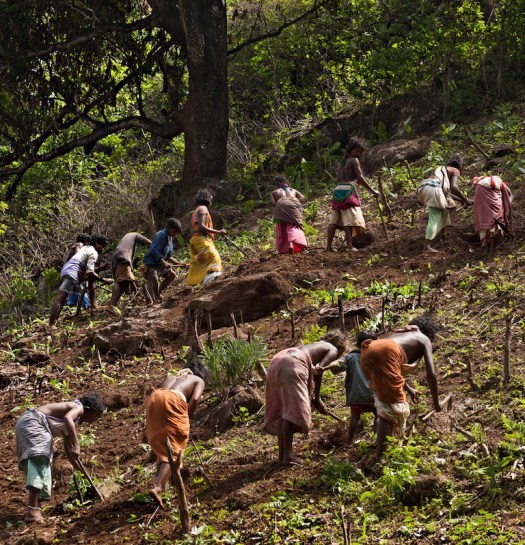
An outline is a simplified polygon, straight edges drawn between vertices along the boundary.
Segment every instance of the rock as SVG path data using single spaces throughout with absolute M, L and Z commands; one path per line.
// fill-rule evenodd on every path
M 113 352 L 119 355 L 126 356 L 144 354 L 178 338 L 180 331 L 173 320 L 173 311 L 169 309 L 161 309 L 144 317 L 132 318 L 126 318 L 119 322 L 115 322 L 98 330 L 88 342 L 95 345 L 101 353 Z
M 424 475 L 416 477 L 416 478 L 414 483 L 407 486 L 402 495 L 401 500 L 404 505 L 420 505 L 429 499 L 438 497 L 444 494 L 450 485 L 450 481 L 442 475 Z
M 23 366 L 17 363 L 10 363 L 4 364 L 0 367 L 0 389 L 5 388 L 10 385 L 14 381 L 25 380 L 27 376 L 27 369 Z
M 423 136 L 419 138 L 409 140 L 405 139 L 393 140 L 385 143 L 377 145 L 369 149 L 364 156 L 362 161 L 365 172 L 371 173 L 376 171 L 385 166 L 390 167 L 401 161 L 406 161 L 410 162 L 421 158 L 428 152 L 431 142 L 430 138 Z
M 262 398 L 258 391 L 250 387 L 236 386 L 229 392 L 229 397 L 218 405 L 210 415 L 209 424 L 212 431 L 222 433 L 234 425 L 233 418 L 238 415 L 240 407 L 246 408 L 248 416 L 256 413 L 260 410 L 264 403 Z
M 213 328 L 231 326 L 232 322 L 230 313 L 234 313 L 237 322 L 241 322 L 241 312 L 243 322 L 250 322 L 268 316 L 286 302 L 292 290 L 292 286 L 290 282 L 277 273 L 272 271 L 247 276 L 239 278 L 236 277 L 224 280 L 217 280 L 208 287 L 204 288 L 196 298 L 189 302 L 186 308 L 186 314 L 193 316 L 200 316 L 206 324 L 208 313 L 211 314 Z

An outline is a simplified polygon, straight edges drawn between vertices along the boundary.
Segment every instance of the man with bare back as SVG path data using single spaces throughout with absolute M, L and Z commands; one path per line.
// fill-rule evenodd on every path
M 436 327 L 429 317 L 422 316 L 411 321 L 409 326 L 403 330 L 394 332 L 381 339 L 364 341 L 361 348 L 361 366 L 375 397 L 375 404 L 378 416 L 376 462 L 380 461 L 385 448 L 386 438 L 396 431 L 399 436 L 403 436 L 406 424 L 410 411 L 405 392 L 408 391 L 414 402 L 417 398 L 417 392 L 406 383 L 404 376 L 412 371 L 417 365 L 420 359 L 424 359 L 426 368 L 427 378 L 433 401 L 434 409 L 439 412 L 441 408 L 439 401 L 437 380 L 434 367 L 432 352 L 432 341 L 435 337 Z
M 322 368 L 338 358 L 344 350 L 344 346 L 335 347 L 331 342 L 322 341 L 283 350 L 274 356 L 267 370 L 266 387 L 266 399 L 265 416 L 263 428 L 267 433 L 278 436 L 279 456 L 279 463 L 282 467 L 300 464 L 300 459 L 293 454 L 293 434 L 298 433 L 308 434 L 311 424 L 311 402 L 314 384 L 314 373 L 322 373 Z
M 281 254 L 292 254 L 301 252 L 307 247 L 307 243 L 302 226 L 303 209 L 302 204 L 306 202 L 306 198 L 297 190 L 290 187 L 287 179 L 284 175 L 279 175 L 274 178 L 275 189 L 271 194 L 271 202 L 273 209 L 273 216 L 275 225 L 276 245 L 277 252 Z
M 189 437 L 190 425 L 189 418 L 195 411 L 202 396 L 206 384 L 203 379 L 195 375 L 188 369 L 183 369 L 177 375 L 168 377 L 163 383 L 159 389 L 153 391 L 146 404 L 146 426 L 148 443 L 157 457 L 158 473 L 155 484 L 149 494 L 159 507 L 164 508 L 161 495 L 166 490 L 171 474 L 167 450 L 166 440 L 169 439 L 175 458 L 185 450 Z

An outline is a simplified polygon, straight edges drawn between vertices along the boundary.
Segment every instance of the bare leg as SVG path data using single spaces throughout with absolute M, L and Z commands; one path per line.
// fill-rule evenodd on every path
M 96 302 L 96 287 L 95 280 L 89 277 L 88 278 L 88 289 L 90 304 L 90 312 L 92 313 L 97 309 Z
M 378 418 L 377 429 L 377 437 L 376 460 L 375 460 L 377 464 L 381 460 L 386 444 L 386 438 L 392 435 L 393 430 L 393 426 L 391 423 L 387 422 L 381 418 Z
M 164 277 L 160 285 L 159 290 L 159 300 L 160 298 L 160 293 L 162 293 L 167 286 L 175 279 L 176 275 L 171 269 Z
M 68 294 L 67 292 L 59 291 L 57 296 L 51 308 L 50 318 L 49 323 L 50 326 L 53 326 L 56 322 L 64 305 L 67 298 Z
M 300 459 L 293 454 L 293 435 L 299 430 L 297 426 L 291 422 L 283 419 L 282 422 L 282 451 L 281 464 L 285 466 L 300 463 Z
M 344 229 L 347 247 L 349 250 L 354 251 L 358 251 L 353 245 L 353 241 L 352 234 L 353 230 L 352 226 L 345 226 Z
M 163 509 L 164 507 L 161 496 L 162 492 L 166 491 L 168 482 L 171 476 L 171 469 L 168 462 L 161 462 L 159 466 L 159 470 L 155 484 L 149 493 L 152 498 L 157 505 Z
M 327 229 L 327 242 L 326 251 L 332 252 L 333 251 L 332 246 L 333 240 L 336 230 L 337 226 L 333 224 L 329 224 L 328 228 Z
M 153 302 L 159 301 L 159 287 L 157 271 L 152 267 L 148 266 L 147 277 L 147 291 Z
M 360 419 L 360 414 L 356 413 L 352 413 L 348 432 L 348 441 L 349 443 L 353 443 L 355 435 Z
M 278 428 L 278 436 L 277 434 L 278 440 L 278 447 L 279 451 L 278 460 L 279 464 L 282 464 L 283 460 L 284 442 L 282 426 L 282 421 L 281 424 Z
M 24 518 L 24 522 L 41 522 L 44 520 L 42 515 L 41 504 L 39 496 L 40 494 L 40 490 L 33 487 L 29 487 L 28 490 L 29 497 L 28 502 L 28 510 Z
M 112 294 L 110 302 L 110 306 L 113 307 L 117 307 L 119 301 L 122 294 L 122 287 L 120 282 L 114 282 L 112 290 Z

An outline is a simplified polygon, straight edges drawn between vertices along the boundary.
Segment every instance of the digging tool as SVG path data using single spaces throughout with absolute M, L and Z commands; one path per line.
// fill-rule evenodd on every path
M 181 526 L 184 533 L 189 533 L 191 526 L 190 516 L 188 506 L 184 484 L 180 472 L 183 451 L 181 450 L 175 460 L 174 457 L 174 453 L 172 447 L 168 438 L 166 440 L 167 451 L 169 464 L 172 472 L 171 479 L 177 493 Z
M 314 402 L 314 406 L 318 411 L 320 413 L 324 415 L 330 416 L 338 422 L 343 422 L 343 420 L 332 412 L 328 410 L 322 401 L 318 401 Z
M 234 243 L 228 236 L 224 235 L 223 234 L 224 239 L 233 247 L 237 250 L 245 255 L 245 257 L 249 259 L 250 257 L 247 253 Z
M 452 401 L 453 397 L 452 394 L 448 394 L 440 403 L 441 407 L 445 407 L 448 412 L 452 407 Z M 436 412 L 435 408 L 421 417 L 421 420 L 425 422 L 431 418 Z
M 79 468 L 89 482 L 91 488 L 102 502 L 105 499 L 97 488 L 94 483 L 82 462 L 78 457 L 76 461 Z
M 382 214 L 381 206 L 379 200 L 379 196 L 376 196 L 376 201 L 378 208 L 379 213 L 381 220 L 382 225 L 386 241 L 389 241 L 385 222 L 383 212 Z

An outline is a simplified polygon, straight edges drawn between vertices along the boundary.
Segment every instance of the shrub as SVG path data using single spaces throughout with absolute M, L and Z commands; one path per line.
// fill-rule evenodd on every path
M 258 362 L 265 358 L 266 354 L 266 348 L 263 342 L 258 339 L 254 339 L 251 343 L 241 339 L 225 338 L 217 341 L 210 346 L 204 348 L 203 352 L 199 355 L 199 359 L 210 371 L 213 385 L 231 387 L 242 383 L 248 380 Z

